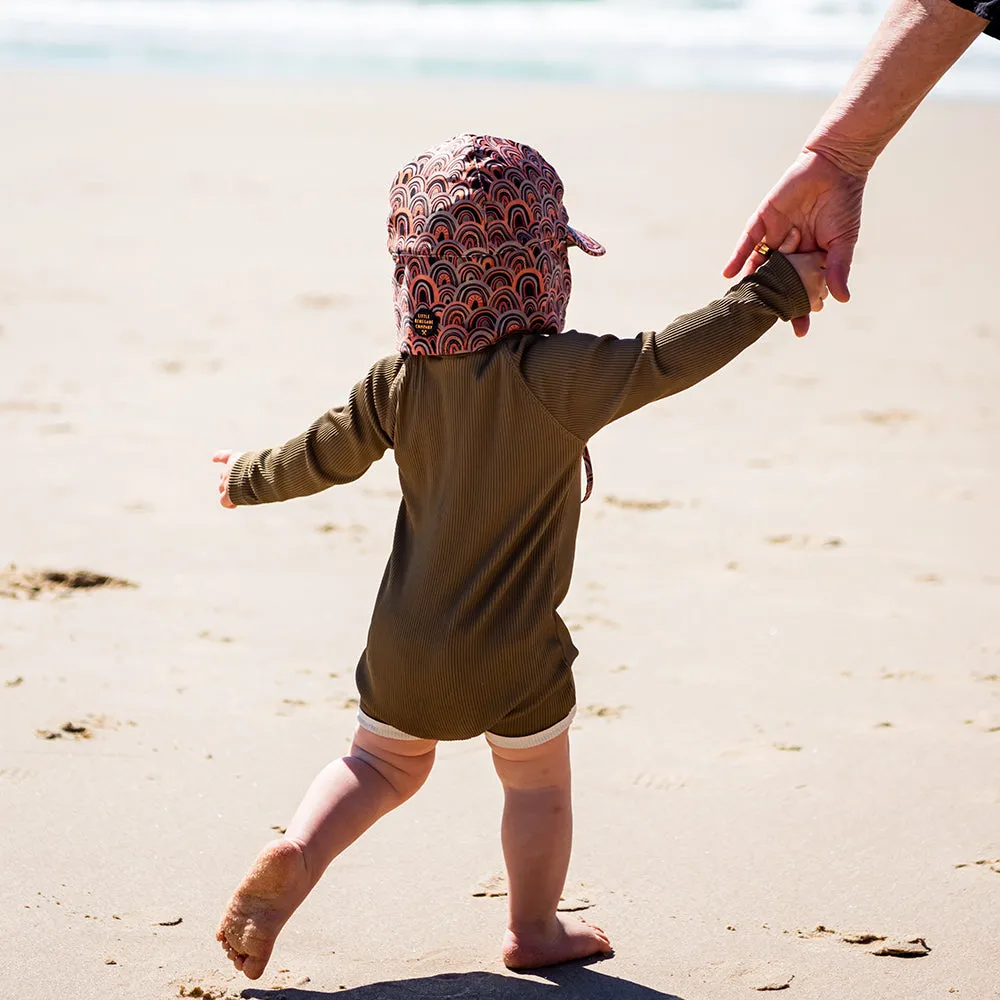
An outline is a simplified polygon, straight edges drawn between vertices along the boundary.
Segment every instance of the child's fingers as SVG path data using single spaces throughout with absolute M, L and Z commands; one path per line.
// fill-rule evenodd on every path
M 227 468 L 220 471 L 220 478 L 218 486 L 220 505 L 227 509 L 235 509 L 237 505 L 232 502 L 228 493 L 228 481 L 230 470 L 228 467 L 233 460 L 234 452 L 230 449 L 224 449 L 215 452 L 211 459 L 215 463 L 225 464 Z
M 793 227 L 788 233 L 778 248 L 780 252 L 787 254 L 796 253 L 801 242 L 801 235 L 798 229 Z

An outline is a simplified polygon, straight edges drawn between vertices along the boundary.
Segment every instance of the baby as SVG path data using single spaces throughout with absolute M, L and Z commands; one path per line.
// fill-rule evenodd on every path
M 588 496 L 592 482 L 586 442 L 598 429 L 638 408 L 695 384 L 733 359 L 774 324 L 822 308 L 824 253 L 785 255 L 760 247 L 761 265 L 718 300 L 656 332 L 627 339 L 562 330 L 571 287 L 568 246 L 601 256 L 604 247 L 569 225 L 560 177 L 535 150 L 507 139 L 463 134 L 424 154 L 401 169 L 391 189 L 388 223 L 399 352 L 378 361 L 352 391 L 347 405 L 323 413 L 306 432 L 279 447 L 245 453 L 219 452 L 221 504 L 226 508 L 288 500 L 355 480 L 390 448 L 394 450 L 402 494 L 394 540 L 357 670 L 360 706 L 352 749 L 317 775 L 282 837 L 265 846 L 231 899 L 216 935 L 232 962 L 252 980 L 261 976 L 282 927 L 336 857 L 378 819 L 417 792 L 431 771 L 437 741 L 485 736 L 505 795 L 501 837 L 509 888 L 509 915 L 501 953 L 509 969 L 531 969 L 612 951 L 602 929 L 556 912 L 572 849 L 569 732 L 574 715 L 573 640 L 557 612 L 570 584 L 580 509 L 580 462 L 586 462 Z

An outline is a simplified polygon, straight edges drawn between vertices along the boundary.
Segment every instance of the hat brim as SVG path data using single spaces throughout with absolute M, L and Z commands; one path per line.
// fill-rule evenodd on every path
M 567 244 L 571 246 L 575 246 L 581 249 L 586 253 L 593 256 L 600 256 L 606 253 L 605 247 L 589 236 L 570 226 L 566 226 L 568 235 Z

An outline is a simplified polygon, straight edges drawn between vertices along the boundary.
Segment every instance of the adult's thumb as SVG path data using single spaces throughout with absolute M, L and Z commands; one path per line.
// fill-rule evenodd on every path
M 826 268 L 826 282 L 832 296 L 838 301 L 844 303 L 848 302 L 850 298 L 848 282 L 854 254 L 855 240 L 845 240 L 831 244 L 828 250 Z

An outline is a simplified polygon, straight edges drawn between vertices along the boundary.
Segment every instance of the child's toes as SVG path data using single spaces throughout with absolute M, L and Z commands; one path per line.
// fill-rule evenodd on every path
M 260 978 L 267 964 L 270 954 L 269 952 L 265 957 L 247 956 L 244 962 L 241 963 L 240 968 L 246 977 L 253 980 Z

